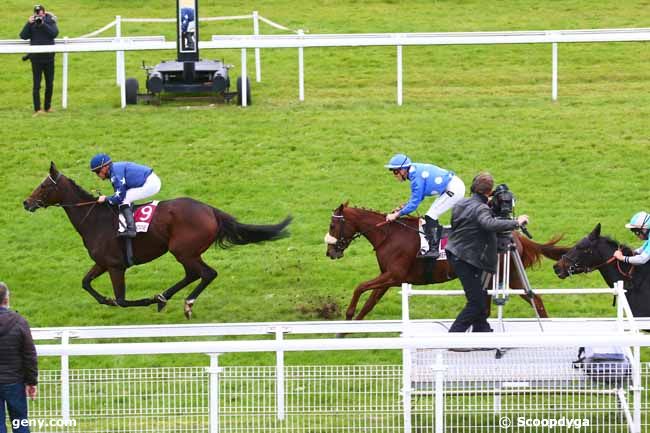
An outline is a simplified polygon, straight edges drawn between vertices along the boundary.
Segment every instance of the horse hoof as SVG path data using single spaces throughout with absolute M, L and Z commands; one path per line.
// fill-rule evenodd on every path
M 111 306 L 118 306 L 117 302 L 114 299 L 110 298 L 105 298 L 103 303 L 106 305 Z
M 184 314 L 187 320 L 190 320 L 192 316 L 192 312 L 193 302 L 190 302 L 192 303 L 186 301 L 184 305 Z
M 160 312 L 165 308 L 167 304 L 167 299 L 161 294 L 159 294 L 154 297 L 154 302 L 158 303 L 157 304 L 157 311 Z

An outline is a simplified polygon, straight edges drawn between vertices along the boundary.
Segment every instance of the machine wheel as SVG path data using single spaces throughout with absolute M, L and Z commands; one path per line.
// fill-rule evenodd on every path
M 131 105 L 137 104 L 137 97 L 139 88 L 139 84 L 136 78 L 127 78 L 125 82 L 126 104 Z
M 241 77 L 238 77 L 236 82 L 237 88 L 237 101 L 238 105 L 242 106 L 242 81 Z M 246 102 L 247 106 L 251 105 L 252 104 L 252 100 L 250 86 L 250 82 L 247 76 L 246 81 L 246 91 L 247 95 Z

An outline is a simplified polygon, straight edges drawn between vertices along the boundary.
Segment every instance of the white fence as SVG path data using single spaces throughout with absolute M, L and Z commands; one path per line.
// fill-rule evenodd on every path
M 639 432 L 650 430 L 648 388 L 650 365 L 640 362 L 638 346 L 650 346 L 650 336 L 637 333 L 637 329 L 650 327 L 648 320 L 632 320 L 624 298 L 619 296 L 617 319 L 543 319 L 544 332 L 540 332 L 535 319 L 504 319 L 505 333 L 448 335 L 449 320 L 411 320 L 407 315 L 400 321 L 273 323 L 251 324 L 34 329 L 34 336 L 38 341 L 60 339 L 62 344 L 38 344 L 39 356 L 61 356 L 61 371 L 46 371 L 41 374 L 41 398 L 31 405 L 32 416 L 38 419 L 57 418 L 76 421 L 78 427 L 35 431 L 136 432 L 316 432 L 494 432 L 506 416 L 514 423 L 532 421 L 517 431 L 541 431 L 535 420 L 547 419 L 588 421 L 596 432 Z M 210 356 L 210 367 L 143 368 L 71 370 L 69 356 L 103 356 L 141 354 L 176 354 L 203 353 Z M 577 346 L 613 345 L 628 347 L 629 368 L 593 376 L 588 368 L 574 369 L 571 362 L 577 355 Z M 402 365 L 318 365 L 319 351 L 364 350 L 402 350 Z M 239 352 L 275 352 L 277 365 L 265 367 L 220 367 L 219 355 Z M 315 351 L 314 365 L 285 365 L 284 354 L 288 351 Z M 495 359 L 493 350 L 467 353 L 450 352 L 446 349 L 475 347 L 510 348 L 501 359 Z M 205 336 L 270 335 L 275 337 L 224 341 L 204 341 Z M 321 337 L 338 333 L 383 334 L 379 337 L 335 339 Z M 141 338 L 185 338 L 179 342 L 136 342 Z M 75 344 L 88 339 L 101 340 L 119 338 L 134 341 L 118 343 L 108 342 Z M 402 296 L 407 299 L 415 293 L 405 285 Z M 559 289 L 551 292 L 570 293 L 577 291 Z M 623 294 L 620 285 L 612 291 Z M 310 339 L 309 334 L 322 334 Z
M 341 47 L 392 46 L 396 47 L 396 57 L 397 105 L 403 105 L 403 62 L 402 51 L 404 46 L 490 44 L 549 44 L 552 48 L 551 53 L 552 61 L 551 98 L 555 101 L 558 97 L 558 44 L 563 43 L 634 42 L 650 42 L 650 28 L 631 28 L 624 29 L 554 30 L 542 31 L 443 33 L 338 34 L 320 34 L 306 35 L 299 29 L 296 35 L 214 35 L 210 41 L 199 41 L 199 49 L 241 49 L 241 75 L 243 82 L 248 75 L 246 65 L 247 49 L 255 49 L 257 77 L 261 79 L 261 67 L 259 61 L 259 48 L 298 48 L 299 90 L 299 100 L 303 101 L 305 97 L 304 86 L 304 48 L 315 47 Z M 117 78 L 121 88 L 121 104 L 125 108 L 125 75 L 123 51 L 176 50 L 176 42 L 117 37 L 109 41 L 88 39 L 83 41 L 68 39 L 54 46 L 27 46 L 16 41 L 0 41 L 0 54 L 43 52 L 90 52 L 107 51 L 116 52 L 118 69 Z M 67 62 L 64 56 L 64 79 L 67 79 Z

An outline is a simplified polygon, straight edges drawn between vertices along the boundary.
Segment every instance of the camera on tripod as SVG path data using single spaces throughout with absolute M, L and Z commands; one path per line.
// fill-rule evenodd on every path
M 515 199 L 513 194 L 506 184 L 500 184 L 493 190 L 491 204 L 493 215 L 498 218 L 503 219 L 512 219 L 512 216 L 515 205 Z

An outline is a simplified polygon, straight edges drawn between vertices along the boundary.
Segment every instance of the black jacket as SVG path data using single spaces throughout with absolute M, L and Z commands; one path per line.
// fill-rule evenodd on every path
M 42 24 L 32 23 L 27 22 L 20 33 L 20 38 L 25 40 L 30 39 L 30 45 L 55 45 L 55 39 L 59 32 L 56 22 L 56 17 L 48 13 L 46 13 Z M 54 61 L 55 53 L 32 53 L 28 56 L 33 62 L 40 63 L 47 63 Z
M 497 260 L 497 244 L 496 233 L 511 231 L 518 227 L 518 223 L 513 220 L 495 218 L 487 204 L 487 198 L 480 194 L 474 194 L 469 198 L 465 198 L 457 203 L 453 208 L 451 221 L 452 231 L 448 238 L 446 249 L 460 259 L 478 268 L 492 273 L 496 272 Z
M 26 320 L 17 313 L 0 307 L 0 384 L 22 383 L 30 385 L 36 385 L 38 377 L 37 356 L 30 329 Z

